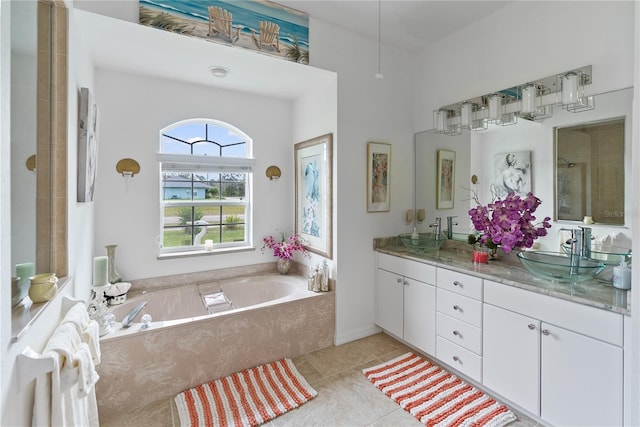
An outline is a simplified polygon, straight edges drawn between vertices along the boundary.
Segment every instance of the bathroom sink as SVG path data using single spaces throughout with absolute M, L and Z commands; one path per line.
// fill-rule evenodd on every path
M 538 251 L 520 251 L 517 256 L 523 266 L 534 275 L 549 280 L 559 282 L 578 282 L 591 279 L 603 270 L 605 264 L 601 261 L 582 258 L 576 259 L 577 265 L 572 266 L 570 257 L 561 253 Z
M 412 233 L 404 233 L 399 235 L 401 242 L 409 249 L 417 253 L 419 253 L 438 250 L 447 239 L 444 234 L 437 235 L 434 233 L 418 233 L 418 238 L 412 238 Z
M 621 257 L 624 257 L 624 261 L 629 264 L 631 262 L 631 258 L 632 254 L 630 249 L 623 248 L 617 247 L 611 247 L 601 250 L 591 250 L 591 256 L 588 258 L 595 260 L 603 262 L 606 266 L 613 265 L 619 265 L 621 261 Z M 568 255 L 571 250 L 570 245 L 566 244 L 562 244 L 562 250 Z

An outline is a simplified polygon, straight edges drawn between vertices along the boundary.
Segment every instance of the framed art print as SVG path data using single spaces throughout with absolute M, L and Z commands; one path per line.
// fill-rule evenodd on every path
M 330 259 L 332 258 L 332 157 L 332 134 L 327 134 L 322 136 L 298 143 L 294 147 L 295 169 L 295 231 L 299 234 L 308 250 Z
M 391 144 L 373 142 L 369 142 L 367 146 L 367 212 L 386 212 L 390 210 L 390 175 L 391 153 Z
M 447 150 L 438 150 L 437 155 L 437 192 L 436 209 L 450 209 L 454 208 L 454 197 L 455 175 L 455 152 Z

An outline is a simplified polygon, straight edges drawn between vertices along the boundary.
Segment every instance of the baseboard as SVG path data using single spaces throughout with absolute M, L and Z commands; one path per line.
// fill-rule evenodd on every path
M 347 343 L 352 341 L 370 336 L 378 333 L 382 331 L 382 329 L 375 325 L 371 325 L 370 327 L 352 330 L 345 333 L 339 333 L 336 331 L 334 342 L 336 346 Z

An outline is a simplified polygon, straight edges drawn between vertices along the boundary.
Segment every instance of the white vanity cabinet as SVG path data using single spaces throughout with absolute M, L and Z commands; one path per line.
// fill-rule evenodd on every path
M 623 424 L 623 315 L 562 300 L 485 280 L 483 320 L 483 385 L 534 414 L 551 425 L 618 426 Z
M 436 355 L 438 359 L 480 383 L 482 376 L 482 306 L 483 282 L 480 278 L 438 267 L 437 272 L 437 322 Z
M 430 265 L 384 254 L 377 253 L 378 261 L 376 292 L 376 324 L 392 334 L 402 339 L 409 344 L 428 354 L 435 355 L 435 332 L 436 312 L 435 267 Z

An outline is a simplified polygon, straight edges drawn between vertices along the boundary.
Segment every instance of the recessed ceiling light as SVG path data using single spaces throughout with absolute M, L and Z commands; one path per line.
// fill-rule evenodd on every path
M 230 71 L 228 68 L 220 66 L 212 66 L 208 68 L 212 76 L 220 78 L 225 78 L 228 74 Z

